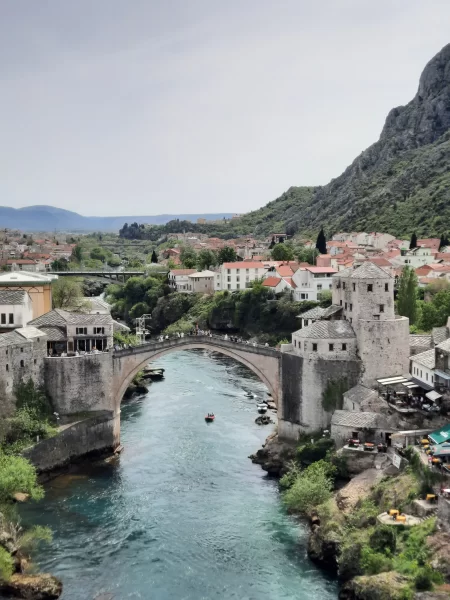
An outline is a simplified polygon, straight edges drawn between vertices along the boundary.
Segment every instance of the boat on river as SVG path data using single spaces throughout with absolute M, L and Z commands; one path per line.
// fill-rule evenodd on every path
M 143 377 L 147 379 L 156 380 L 160 380 L 164 378 L 164 373 L 165 369 L 161 368 L 157 368 L 151 367 L 148 365 L 144 368 L 143 373 Z
M 268 408 L 266 404 L 258 404 L 257 407 L 258 413 L 263 414 L 265 414 L 266 413 Z
M 205 421 L 208 422 L 213 422 L 215 419 L 215 415 L 213 414 L 209 414 L 205 416 Z

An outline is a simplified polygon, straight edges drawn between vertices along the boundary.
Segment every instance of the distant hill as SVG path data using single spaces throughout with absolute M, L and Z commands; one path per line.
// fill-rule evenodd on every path
M 194 214 L 139 216 L 107 217 L 86 217 L 74 212 L 46 205 L 37 205 L 16 209 L 9 207 L 0 207 L 0 228 L 19 229 L 25 231 L 50 231 L 54 230 L 72 232 L 107 231 L 118 232 L 125 222 L 131 223 L 136 222 L 148 224 L 164 224 L 174 219 L 189 220 L 195 223 L 199 217 L 209 220 L 231 218 L 234 213 L 202 214 Z
M 388 232 L 397 236 L 409 236 L 413 230 L 423 236 L 437 236 L 450 230 L 450 44 L 442 49 L 426 66 L 421 76 L 418 91 L 414 99 L 406 105 L 392 109 L 389 114 L 379 140 L 367 149 L 338 177 L 325 186 L 316 188 L 292 187 L 280 197 L 261 209 L 248 214 L 237 221 L 244 228 L 253 222 L 257 233 L 264 234 L 285 230 L 289 233 L 316 233 L 323 224 L 327 232 L 362 230 Z

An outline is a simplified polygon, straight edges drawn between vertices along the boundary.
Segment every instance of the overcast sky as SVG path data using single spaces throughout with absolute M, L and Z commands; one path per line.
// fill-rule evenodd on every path
M 291 186 L 324 184 L 337 175 L 364 149 L 378 138 L 389 109 L 408 102 L 416 92 L 420 74 L 427 62 L 450 40 L 450 0 L 171 0 L 0 0 L 0 204 L 17 207 L 44 203 L 91 215 L 120 215 L 197 212 L 244 212 L 264 205 Z

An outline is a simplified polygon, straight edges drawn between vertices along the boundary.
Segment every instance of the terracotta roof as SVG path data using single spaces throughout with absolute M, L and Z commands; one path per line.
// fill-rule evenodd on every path
M 369 262 L 381 267 L 392 267 L 392 265 L 390 261 L 383 257 L 374 257 L 369 259 Z
M 196 272 L 196 270 L 194 269 L 172 269 L 169 273 L 174 275 L 177 276 L 190 275 Z
M 281 283 L 282 279 L 281 278 L 273 277 L 268 277 L 263 281 L 262 285 L 266 287 L 277 287 L 278 284 Z
M 283 280 L 287 283 L 293 288 L 295 289 L 297 286 L 295 282 L 293 281 L 292 277 L 283 277 Z
M 293 271 L 289 265 L 281 265 L 276 268 L 277 273 L 282 277 L 290 277 L 293 275 Z

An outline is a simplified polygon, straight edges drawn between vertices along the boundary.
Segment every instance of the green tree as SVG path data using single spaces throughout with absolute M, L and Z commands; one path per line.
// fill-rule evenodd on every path
M 82 250 L 81 246 L 78 244 L 73 248 L 71 257 L 72 261 L 79 263 L 81 263 L 83 256 Z
M 221 264 L 229 262 L 234 262 L 237 260 L 237 256 L 236 252 L 234 248 L 230 246 L 225 246 L 219 250 L 218 255 L 218 264 Z
M 29 494 L 32 499 L 37 500 L 41 499 L 44 494 L 43 488 L 37 483 L 37 477 L 35 468 L 29 461 L 20 456 L 15 456 L 0 454 L 0 503 L 6 503 L 10 502 L 14 493 L 19 492 Z
M 52 290 L 53 308 L 58 308 L 66 310 L 86 311 L 89 307 L 89 302 L 84 300 L 83 294 L 82 279 L 64 276 L 58 279 L 52 283 Z
M 151 262 L 154 263 L 158 263 L 158 258 L 156 253 L 154 249 L 153 249 L 151 257 Z
M 216 253 L 208 249 L 201 249 L 197 256 L 197 267 L 199 271 L 201 271 L 213 267 L 217 264 L 217 257 Z
M 276 261 L 287 261 L 292 260 L 294 256 L 292 248 L 288 245 L 283 243 L 277 243 L 271 251 L 272 259 Z
M 100 260 L 101 262 L 105 262 L 107 258 L 107 254 L 105 250 L 99 247 L 95 247 L 91 250 L 90 254 L 90 258 L 94 260 Z
M 418 293 L 418 282 L 416 274 L 414 270 L 408 266 L 405 266 L 400 277 L 397 300 L 397 310 L 399 315 L 409 318 L 410 325 L 415 325 L 418 317 L 418 305 L 417 301 Z
M 51 269 L 54 271 L 68 271 L 69 269 L 69 265 L 68 261 L 64 258 L 61 258 L 54 260 L 51 265 Z
M 314 507 L 324 503 L 330 499 L 332 494 L 333 482 L 332 477 L 333 467 L 323 459 L 312 464 L 300 473 L 293 484 L 284 494 L 283 498 L 287 506 L 291 509 L 303 513 L 307 513 Z
M 299 262 L 306 262 L 312 265 L 314 265 L 318 254 L 320 254 L 316 248 L 305 248 L 304 246 L 300 246 L 296 248 L 295 253 L 296 257 Z
M 411 237 L 409 249 L 412 249 L 417 248 L 417 236 L 415 232 L 414 231 Z
M 323 227 L 322 227 L 318 235 L 316 243 L 316 248 L 320 254 L 325 254 L 327 253 L 326 240 Z
M 184 267 L 190 269 L 195 268 L 197 261 L 197 254 L 191 247 L 187 246 L 181 250 L 180 259 Z

